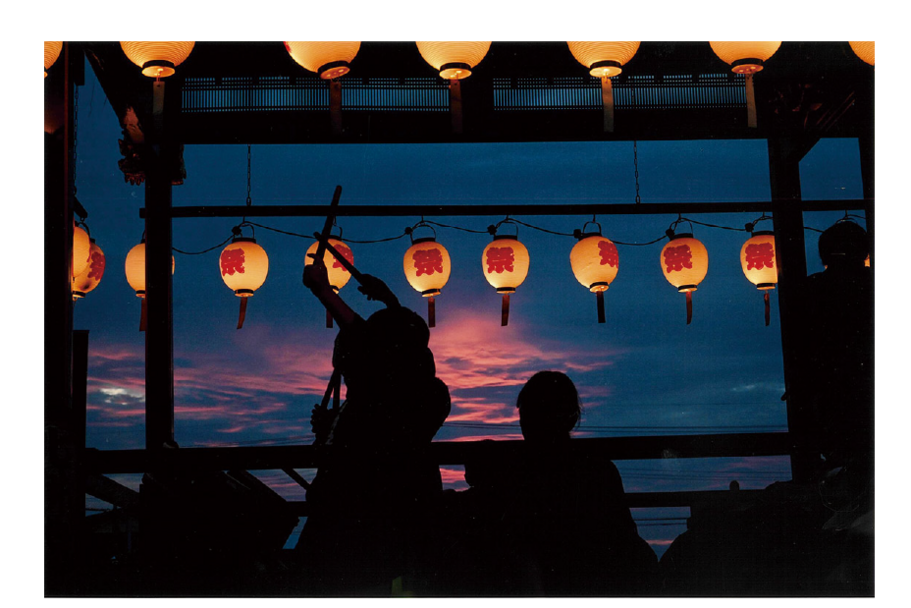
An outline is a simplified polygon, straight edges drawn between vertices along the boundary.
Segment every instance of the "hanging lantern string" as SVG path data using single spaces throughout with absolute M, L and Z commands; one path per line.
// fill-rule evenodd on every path
M 246 207 L 252 207 L 251 188 L 252 175 L 251 166 L 252 168 L 251 159 L 251 146 L 252 145 L 248 144 L 247 149 L 247 188 Z M 246 223 L 246 216 L 244 215 L 242 219 L 242 224 Z
M 637 141 L 633 139 L 634 151 L 634 160 L 635 190 L 636 192 L 635 201 L 636 205 L 641 203 L 640 193 L 639 176 L 638 164 Z

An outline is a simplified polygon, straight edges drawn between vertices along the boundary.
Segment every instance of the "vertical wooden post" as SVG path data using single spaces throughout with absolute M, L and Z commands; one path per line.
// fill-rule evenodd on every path
M 802 211 L 799 206 L 801 195 L 799 168 L 800 155 L 793 152 L 796 148 L 787 138 L 775 138 L 768 141 L 769 167 L 776 251 L 778 259 L 778 290 L 785 384 L 788 396 L 787 403 L 788 428 L 792 439 L 791 467 L 793 480 L 802 481 L 810 479 L 815 468 L 815 459 L 819 456 L 812 453 L 813 417 L 808 405 L 792 387 L 800 376 L 800 354 L 801 339 L 799 318 L 802 292 L 807 276 L 807 269 Z
M 76 440 L 72 432 L 72 253 L 73 231 L 72 171 L 74 63 L 84 60 L 66 41 L 59 57 L 45 79 L 45 160 L 44 193 L 45 215 L 44 275 L 45 311 L 44 327 L 45 449 L 44 509 L 45 517 L 45 595 L 50 596 L 73 595 L 77 579 L 79 530 L 84 516 L 84 494 L 80 495 L 81 484 L 78 476 Z
M 147 134 L 154 153 L 149 155 L 146 170 L 145 200 L 146 210 L 146 299 L 147 303 L 146 360 L 146 449 L 156 451 L 174 443 L 172 274 L 171 169 L 176 148 L 168 137 L 169 119 L 173 97 L 164 95 L 165 81 L 152 83 L 154 99 L 159 99 L 160 103 L 153 102 L 153 107 L 157 113 L 153 115 L 153 122 L 158 128 Z

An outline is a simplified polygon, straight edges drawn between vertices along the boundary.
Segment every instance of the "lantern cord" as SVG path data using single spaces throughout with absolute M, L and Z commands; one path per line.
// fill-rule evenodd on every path
M 692 316 L 692 292 L 687 290 L 686 295 L 686 306 L 687 318 L 686 323 L 687 325 L 691 324 Z
M 527 227 L 547 233 L 555 235 L 562 236 L 574 237 L 574 235 L 570 233 L 565 233 L 553 231 L 536 226 L 533 225 L 514 218 L 508 218 L 502 222 L 508 221 L 517 223 Z M 499 227 L 499 224 L 496 225 Z
M 423 220 L 422 218 L 422 222 L 428 224 L 437 226 L 461 231 L 470 233 L 479 234 L 488 234 L 488 230 L 477 230 L 465 228 L 457 226 L 449 225 L 429 220 Z
M 767 289 L 764 293 L 764 302 L 765 322 L 765 326 L 770 326 L 770 302 L 769 293 Z
M 184 251 L 174 247 L 172 247 L 172 251 L 183 254 L 188 255 L 200 255 L 219 248 L 225 245 L 234 238 L 232 233 L 232 236 L 226 239 L 217 245 L 204 250 L 203 251 L 193 252 Z
M 654 244 L 664 240 L 668 238 L 666 234 L 654 240 L 648 242 L 642 243 L 636 243 L 624 242 L 618 241 L 611 239 L 615 245 L 630 246 L 645 246 Z
M 246 204 L 247 208 L 252 206 L 251 189 L 251 180 L 252 176 L 251 167 L 251 146 L 252 145 L 248 144 L 247 149 L 247 193 Z M 246 216 L 243 216 L 242 220 L 242 224 L 246 223 Z
M 241 297 L 238 322 L 236 329 L 242 329 L 245 318 L 247 305 L 247 301 L 249 298 L 245 297 Z
M 639 176 L 638 164 L 637 141 L 633 139 L 634 149 L 635 186 L 636 192 L 635 201 L 636 205 L 641 203 L 640 193 Z

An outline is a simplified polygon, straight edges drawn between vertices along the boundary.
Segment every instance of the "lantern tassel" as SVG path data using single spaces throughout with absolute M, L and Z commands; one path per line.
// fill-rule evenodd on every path
M 597 303 L 598 319 L 598 323 L 605 323 L 606 319 L 604 302 L 604 298 L 603 291 L 597 291 L 596 294 Z
M 607 76 L 601 77 L 602 89 L 602 100 L 604 113 L 603 126 L 604 132 L 614 132 L 614 104 L 611 78 Z
M 765 290 L 764 295 L 764 299 L 765 321 L 765 326 L 770 326 L 770 303 L 769 292 Z
M 242 329 L 243 325 L 245 319 L 248 297 L 240 297 L 240 303 L 239 316 L 237 325 L 236 329 Z
M 510 293 L 503 293 L 502 296 L 501 322 L 501 326 L 508 326 L 509 312 Z
M 428 300 L 428 327 L 432 328 L 435 327 L 435 300 L 433 296 L 430 296 Z
M 752 72 L 745 75 L 745 91 L 747 106 L 747 126 L 750 128 L 756 128 L 758 124 L 757 119 L 757 114 L 753 78 Z
M 329 309 L 327 307 L 326 312 L 326 327 L 328 328 L 332 328 L 333 326 L 333 318 L 331 313 Z
M 342 131 L 341 98 L 341 82 L 336 79 L 329 82 L 330 96 L 330 114 L 333 135 L 340 135 Z
M 450 109 L 452 125 L 452 132 L 455 134 L 462 134 L 463 130 L 462 107 L 462 101 L 460 80 L 456 79 L 451 79 L 449 89 L 450 97 Z
M 692 292 L 688 291 L 686 293 L 686 305 L 687 319 L 686 321 L 687 325 L 691 324 L 692 316 Z
M 146 332 L 147 318 L 147 302 L 144 296 L 141 300 L 141 314 L 139 332 Z

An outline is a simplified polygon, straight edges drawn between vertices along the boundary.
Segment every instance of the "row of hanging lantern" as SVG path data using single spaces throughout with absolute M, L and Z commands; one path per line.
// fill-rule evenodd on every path
M 601 233 L 601 224 L 591 220 L 574 234 L 578 240 L 570 252 L 571 269 L 578 282 L 596 296 L 598 323 L 605 323 L 604 295 L 618 275 L 619 255 L 616 245 Z M 488 229 L 493 237 L 482 253 L 482 269 L 486 280 L 502 296 L 501 325 L 508 325 L 510 297 L 527 277 L 530 265 L 529 253 L 516 234 L 499 234 L 502 224 L 516 224 L 509 218 Z M 452 264 L 449 251 L 436 240 L 436 234 L 415 239 L 412 232 L 419 227 L 433 228 L 423 220 L 407 231 L 413 241 L 403 257 L 403 270 L 409 285 L 428 300 L 428 326 L 436 325 L 435 298 L 440 295 L 451 274 Z M 219 268 L 223 281 L 241 299 L 237 330 L 243 327 L 248 299 L 264 284 L 268 273 L 268 255 L 252 236 L 243 236 L 241 227 L 250 225 L 245 223 L 233 229 L 233 238 L 219 255 Z M 691 232 L 675 233 L 674 228 L 681 218 L 667 230 L 669 240 L 660 252 L 661 269 L 666 280 L 686 297 L 686 324 L 692 321 L 692 294 L 708 274 L 708 250 Z M 778 272 L 774 237 L 771 231 L 753 231 L 755 223 L 768 217 L 764 216 L 746 226 L 751 235 L 740 250 L 741 267 L 746 278 L 764 293 L 765 325 L 770 325 L 769 292 L 776 287 Z M 99 284 L 104 272 L 105 260 L 103 252 L 81 227 L 76 225 L 74 243 L 73 298 L 82 298 Z M 145 331 L 145 236 L 140 242 L 130 250 L 125 260 L 125 272 L 128 283 L 142 301 L 140 330 Z M 351 273 L 327 249 L 323 258 L 330 286 L 338 293 L 350 280 Z M 339 235 L 328 238 L 334 249 L 350 263 L 354 263 L 354 253 Z M 311 265 L 319 244 L 316 240 L 306 251 L 305 265 Z M 327 311 L 327 327 L 332 327 L 332 319 Z M 172 254 L 172 275 L 175 269 L 175 260 Z M 598 229 L 587 230 L 592 224 Z
M 307 70 L 330 82 L 330 111 L 334 130 L 341 129 L 341 91 L 338 79 L 350 71 L 350 65 L 360 49 L 360 42 L 300 41 L 287 41 L 283 44 L 293 60 Z M 468 77 L 489 51 L 492 42 L 472 42 L 440 41 L 436 42 L 416 42 L 417 49 L 426 62 L 439 72 L 439 76 L 450 82 L 450 106 L 454 133 L 462 132 L 460 81 Z M 641 42 L 611 42 L 573 41 L 566 43 L 575 59 L 588 69 L 590 75 L 601 79 L 605 132 L 613 132 L 614 124 L 612 78 L 621 74 L 624 65 L 634 57 Z M 760 71 L 781 45 L 781 41 L 732 41 L 709 43 L 714 53 L 722 60 L 730 65 L 733 72 L 744 75 L 748 126 L 757 127 L 753 75 Z M 142 74 L 158 79 L 173 75 L 177 67 L 190 56 L 195 42 L 120 42 L 127 58 L 142 69 Z M 848 43 L 859 59 L 874 66 L 874 41 Z M 45 42 L 45 72 L 54 63 L 62 47 L 62 42 Z

